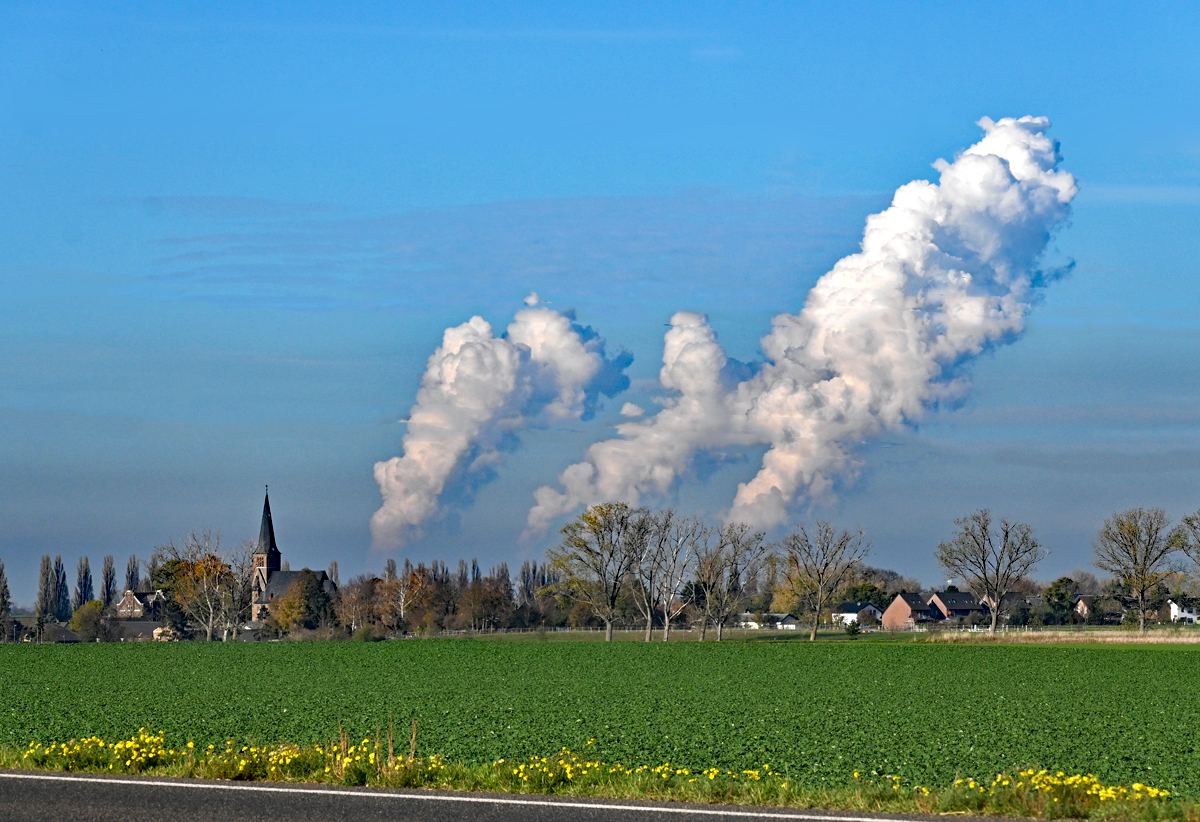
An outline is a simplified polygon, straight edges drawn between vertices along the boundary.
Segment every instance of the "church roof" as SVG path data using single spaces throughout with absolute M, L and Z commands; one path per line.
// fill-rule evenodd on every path
M 264 553 L 279 552 L 275 539 L 269 502 L 269 494 L 265 494 L 264 501 L 264 506 L 258 544 L 258 551 Z

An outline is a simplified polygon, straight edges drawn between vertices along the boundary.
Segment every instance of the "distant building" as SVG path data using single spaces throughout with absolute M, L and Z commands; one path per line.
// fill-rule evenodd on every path
M 265 495 L 260 532 L 256 549 L 252 556 L 253 566 L 251 608 L 251 623 L 262 623 L 269 615 L 269 606 L 273 600 L 284 595 L 300 572 L 282 570 L 282 555 L 276 544 L 269 502 L 269 495 Z M 314 572 L 330 596 L 337 590 L 325 571 Z
M 158 619 L 161 603 L 165 601 L 165 597 L 162 591 L 142 592 L 137 592 L 126 590 L 120 601 L 115 604 L 116 617 L 123 620 L 138 619 Z
M 942 591 L 933 593 L 928 602 L 933 617 L 940 620 L 959 619 L 964 619 L 974 616 L 981 616 L 986 613 L 986 607 L 973 594 L 966 592 L 956 592 Z
M 934 615 L 929 606 L 918 593 L 902 593 L 898 594 L 893 601 L 884 612 L 881 621 L 883 627 L 889 629 L 911 630 L 919 624 L 928 624 L 934 620 Z
M 845 626 L 852 622 L 858 623 L 862 621 L 864 613 L 869 614 L 878 622 L 882 617 L 883 613 L 879 608 L 868 602 L 845 602 L 840 604 L 832 610 L 831 619 L 835 625 Z
M 1170 622 L 1180 622 L 1188 624 L 1196 624 L 1198 617 L 1198 611 L 1197 606 L 1181 604 L 1172 599 L 1168 599 L 1169 613 Z

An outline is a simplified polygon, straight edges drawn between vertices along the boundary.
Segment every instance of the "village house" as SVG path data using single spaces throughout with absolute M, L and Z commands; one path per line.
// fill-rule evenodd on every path
M 1198 609 L 1196 605 L 1186 605 L 1178 603 L 1172 599 L 1168 599 L 1169 615 L 1170 622 L 1179 622 L 1189 624 L 1196 624 L 1198 617 Z
M 877 622 L 881 620 L 883 613 L 879 608 L 868 602 L 845 602 L 834 608 L 831 617 L 833 623 L 843 627 L 852 622 L 859 623 L 864 621 L 865 615 L 869 614 Z
M 154 620 L 158 618 L 161 609 L 161 605 L 165 600 L 165 596 L 161 590 L 146 592 L 138 592 L 126 590 L 121 600 L 116 603 L 115 610 L 118 619 L 127 620 Z
M 796 630 L 799 622 L 795 616 L 785 613 L 778 613 L 756 614 L 749 612 L 743 612 L 737 619 L 737 626 L 741 628 L 756 630 L 765 628 L 779 630 Z
M 928 601 L 928 605 L 936 620 L 964 620 L 974 616 L 982 616 L 987 612 L 987 608 L 972 594 L 968 592 L 949 591 L 933 592 Z
M 929 606 L 920 594 L 903 592 L 898 594 L 882 615 L 881 624 L 885 629 L 894 630 L 910 630 L 921 624 L 928 624 L 934 621 L 935 617 Z

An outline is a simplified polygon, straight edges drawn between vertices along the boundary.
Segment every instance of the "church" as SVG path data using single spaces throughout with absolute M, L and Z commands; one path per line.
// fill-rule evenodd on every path
M 253 573 L 251 585 L 251 624 L 260 624 L 270 615 L 269 607 L 273 600 L 286 594 L 294 579 L 300 572 L 283 570 L 281 553 L 276 544 L 269 501 L 269 492 L 265 495 L 259 539 L 253 557 Z M 325 571 L 316 572 L 326 592 L 332 597 L 337 587 Z

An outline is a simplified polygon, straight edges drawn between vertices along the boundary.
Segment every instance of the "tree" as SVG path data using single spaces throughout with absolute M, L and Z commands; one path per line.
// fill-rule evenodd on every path
M 56 589 L 54 581 L 52 560 L 49 555 L 42 555 L 39 576 L 38 591 L 35 606 L 35 613 L 39 620 L 39 626 L 47 621 L 53 619 L 57 610 L 56 598 Z
M 987 605 L 991 613 L 990 632 L 994 634 L 1005 595 L 1039 562 L 1049 554 L 1034 537 L 1030 526 L 1003 518 L 998 522 L 998 534 L 989 509 L 981 509 L 956 521 L 959 530 L 952 541 L 939 543 L 935 554 L 938 562 L 954 577 L 961 578 L 970 590 Z
M 324 623 L 332 622 L 334 617 L 332 604 L 319 576 L 309 569 L 305 568 L 298 572 L 286 592 L 272 603 L 270 615 L 268 621 L 275 629 L 286 631 L 291 631 L 299 629 L 314 629 Z
M 337 561 L 335 560 L 330 563 L 327 573 L 328 578 L 332 581 L 335 586 L 340 586 L 339 570 Z
M 1046 589 L 1044 593 L 1044 602 L 1048 610 L 1053 616 L 1055 621 L 1063 625 L 1070 621 L 1078 591 L 1078 583 L 1070 576 L 1063 576 L 1053 581 Z
M 338 589 L 338 604 L 337 611 L 342 622 L 353 632 L 364 626 L 373 625 L 377 617 L 376 590 L 381 581 L 373 576 L 359 575 Z
M 660 604 L 663 610 L 663 641 L 669 641 L 672 620 L 679 616 L 688 605 L 687 598 L 681 595 L 685 580 L 692 570 L 699 545 L 709 537 L 709 529 L 699 517 L 682 518 L 673 516 L 667 526 L 665 537 L 666 542 L 656 556 L 659 567 L 658 579 Z
M 101 641 L 106 642 L 114 641 L 119 638 L 121 630 L 119 625 L 113 620 L 111 610 L 105 608 L 100 600 L 92 600 L 81 605 L 75 612 L 70 622 L 70 628 L 85 642 Z
M 224 627 L 223 639 L 236 638 L 239 628 L 250 618 L 253 596 L 252 585 L 254 572 L 253 555 L 258 545 L 257 540 L 246 540 L 225 557 L 230 570 L 230 580 L 226 591 L 221 623 Z
M 392 580 L 396 579 L 398 575 L 396 562 L 394 558 L 390 558 L 385 562 L 384 580 Z
M 56 556 L 53 567 L 54 583 L 54 618 L 61 623 L 68 622 L 72 615 L 71 600 L 71 594 L 64 565 L 61 556 Z
M 85 556 L 79 559 L 77 567 L 77 582 L 72 602 L 72 610 L 76 611 L 84 605 L 94 599 L 92 575 L 90 569 L 90 560 Z
M 393 575 L 384 579 L 377 588 L 379 614 L 385 625 L 392 630 L 399 630 L 403 628 L 409 612 L 424 588 L 425 576 L 422 571 L 413 569 L 406 559 L 403 573 Z
M 1096 566 L 1115 575 L 1128 591 L 1131 602 L 1136 609 L 1139 632 L 1145 632 L 1147 616 L 1158 587 L 1173 571 L 1170 564 L 1174 554 L 1182 547 L 1178 535 L 1186 532 L 1187 527 L 1168 538 L 1168 520 L 1162 508 L 1145 509 L 1134 508 L 1115 513 L 1106 519 L 1099 532 L 1094 546 Z
M 869 552 L 870 546 L 863 531 L 852 533 L 844 529 L 840 531 L 830 522 L 818 520 L 811 531 L 802 524 L 784 538 L 783 545 L 787 563 L 786 584 L 797 601 L 807 603 L 813 615 L 810 641 L 816 640 L 820 616 L 833 597 L 844 584 L 854 568 Z
M 716 625 L 718 642 L 723 640 L 723 630 L 729 619 L 742 610 L 748 591 L 756 580 L 764 559 L 770 551 L 770 546 L 763 543 L 765 532 L 753 532 L 745 523 L 729 523 L 717 530 L 715 541 L 706 537 L 704 542 L 697 542 L 696 581 L 693 587 L 693 597 L 702 604 L 702 621 L 700 641 L 704 641 L 709 623 Z
M 125 591 L 138 591 L 140 584 L 140 564 L 136 555 L 131 555 L 127 563 L 125 579 Z
M 114 603 L 116 596 L 116 585 L 114 557 L 111 555 L 106 555 L 103 560 L 99 598 L 105 608 L 111 607 Z
M 157 574 L 164 580 L 163 591 L 171 596 L 191 622 L 204 632 L 206 641 L 211 641 L 216 628 L 222 621 L 229 602 L 230 589 L 234 582 L 230 566 L 222 556 L 219 535 L 206 529 L 198 533 L 193 531 L 177 546 L 173 540 L 156 549 L 155 557 L 163 560 Z
M 11 615 L 12 605 L 10 592 L 6 576 L 4 563 L 0 560 L 0 642 L 6 641 L 8 633 L 8 621 Z
M 590 507 L 577 519 L 563 527 L 563 543 L 548 552 L 547 559 L 559 581 L 552 586 L 554 590 L 587 604 L 591 610 L 605 625 L 606 641 L 612 641 L 613 623 L 618 611 L 618 604 L 633 568 L 643 555 L 652 515 L 645 509 L 633 509 L 625 503 L 604 503 Z

